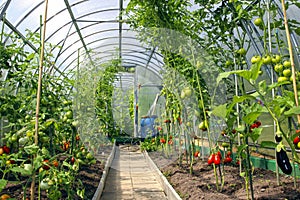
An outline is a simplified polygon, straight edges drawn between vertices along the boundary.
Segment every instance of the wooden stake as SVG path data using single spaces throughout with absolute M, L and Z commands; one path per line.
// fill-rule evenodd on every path
M 294 94 L 296 107 L 300 106 L 299 105 L 298 98 L 298 94 L 296 81 L 295 66 L 293 55 L 293 51 L 291 41 L 289 29 L 288 22 L 285 5 L 285 1 L 283 0 L 282 1 L 282 9 L 284 17 L 284 22 L 286 33 L 287 40 L 289 51 L 291 65 L 292 71 L 292 79 Z M 297 116 L 298 124 L 300 124 L 300 115 L 298 114 Z
M 35 128 L 35 132 L 34 141 L 37 146 L 38 144 L 38 137 L 39 119 L 39 112 L 41 95 L 42 83 L 43 64 L 44 56 L 44 47 L 46 28 L 47 13 L 48 7 L 48 0 L 45 0 L 45 9 L 44 16 L 43 29 L 41 41 L 40 55 L 39 66 L 39 71 L 38 84 L 37 95 L 36 114 Z M 30 199 L 33 200 L 34 200 L 35 188 L 35 174 L 36 176 L 35 172 L 32 176 L 32 181 L 30 191 Z M 32 159 L 35 159 L 35 155 L 34 158 Z

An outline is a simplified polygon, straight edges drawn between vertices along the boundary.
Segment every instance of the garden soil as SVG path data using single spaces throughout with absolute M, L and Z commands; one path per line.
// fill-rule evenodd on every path
M 224 176 L 224 186 L 217 191 L 213 166 L 206 163 L 207 157 L 204 162 L 199 158 L 195 158 L 195 161 L 193 165 L 193 173 L 190 175 L 190 165 L 183 161 L 181 166 L 178 165 L 178 159 L 163 156 L 163 154 L 159 152 L 150 152 L 149 155 L 167 178 L 170 183 L 180 196 L 183 199 L 199 200 L 200 199 L 220 199 L 225 200 L 242 199 L 248 199 L 244 178 L 240 176 L 239 166 L 232 163 L 224 166 L 222 164 L 220 168 Z M 280 175 L 280 185 L 278 185 L 276 175 L 273 171 L 255 168 L 253 171 L 253 183 L 254 199 L 261 200 L 293 200 L 300 199 L 300 181 L 297 179 L 297 187 L 294 187 L 294 181 L 293 177 L 281 174 Z M 220 177 L 219 168 L 217 168 L 218 180 L 220 184 Z M 249 190 L 249 199 L 251 199 L 251 194 Z

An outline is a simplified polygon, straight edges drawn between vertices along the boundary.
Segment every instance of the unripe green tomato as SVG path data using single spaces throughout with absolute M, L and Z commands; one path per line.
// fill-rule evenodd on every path
M 42 190 L 46 190 L 50 188 L 49 183 L 48 185 L 48 180 L 47 182 L 44 178 L 40 183 L 40 189 Z
M 279 79 L 276 81 L 281 82 L 287 81 L 290 80 L 286 77 L 282 76 L 277 78 Z
M 284 69 L 283 72 L 282 72 L 285 77 L 290 77 L 291 75 L 292 74 L 290 69 Z
M 263 20 L 259 17 L 254 20 L 254 24 L 257 26 L 262 26 L 263 24 Z
M 261 56 L 257 55 L 255 57 L 254 55 L 251 59 L 251 63 L 253 64 L 257 63 L 261 61 Z
M 287 60 L 285 60 L 283 64 L 284 68 L 290 68 L 291 66 L 291 62 Z
M 248 52 L 243 48 L 241 48 L 236 52 L 241 55 L 244 55 Z
M 281 64 L 276 64 L 274 67 L 274 71 L 278 73 L 282 72 L 283 70 L 283 65 Z
M 262 58 L 263 64 L 270 64 L 272 61 L 272 59 L 270 55 L 266 55 Z
M 272 58 L 272 63 L 276 64 L 280 63 L 281 59 L 281 56 L 279 55 L 273 55 Z

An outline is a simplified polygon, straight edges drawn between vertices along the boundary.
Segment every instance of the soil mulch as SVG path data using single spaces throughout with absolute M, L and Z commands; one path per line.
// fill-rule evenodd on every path
M 244 178 L 239 175 L 239 166 L 231 164 L 224 166 L 224 171 L 222 171 L 225 175 L 224 185 L 221 191 L 217 191 L 216 184 L 216 180 L 214 174 L 213 166 L 207 164 L 206 159 L 203 162 L 200 158 L 196 158 L 193 167 L 193 174 L 189 174 L 189 166 L 184 160 L 181 166 L 178 165 L 178 159 L 174 157 L 175 156 L 166 158 L 159 152 L 150 152 L 149 155 L 167 178 L 170 183 L 180 196 L 183 199 L 212 199 L 216 198 L 224 200 L 241 199 L 248 199 Z M 280 174 L 280 185 L 277 184 L 276 174 L 272 171 L 263 169 L 255 168 L 253 172 L 253 181 L 254 199 L 261 200 L 281 200 L 289 199 L 287 200 L 300 199 L 300 191 L 299 187 L 294 188 L 294 181 L 293 177 L 282 174 Z M 218 171 L 219 184 L 220 182 L 219 168 Z M 300 184 L 299 180 L 297 180 L 298 187 Z

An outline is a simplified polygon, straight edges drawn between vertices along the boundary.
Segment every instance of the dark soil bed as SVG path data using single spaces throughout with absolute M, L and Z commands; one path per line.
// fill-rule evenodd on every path
M 221 191 L 218 192 L 216 188 L 216 180 L 214 174 L 213 166 L 207 164 L 206 159 L 203 162 L 200 158 L 196 158 L 193 167 L 193 174 L 189 174 L 189 165 L 183 162 L 182 166 L 179 166 L 177 158 L 173 157 L 167 159 L 158 152 L 150 152 L 149 154 L 152 159 L 160 169 L 177 192 L 183 199 L 220 199 L 224 200 L 241 199 L 247 199 L 247 193 L 245 187 L 245 182 L 243 177 L 239 176 L 239 167 L 233 164 L 224 166 L 225 177 L 224 186 Z M 273 171 L 255 168 L 253 172 L 253 178 L 254 198 L 261 200 L 265 199 L 271 200 L 288 199 L 290 200 L 295 199 L 300 199 L 300 187 L 294 188 L 294 181 L 293 177 L 280 174 L 280 180 L 281 184 L 277 186 L 277 180 L 276 175 Z M 300 184 L 299 180 L 297 180 L 298 187 Z

